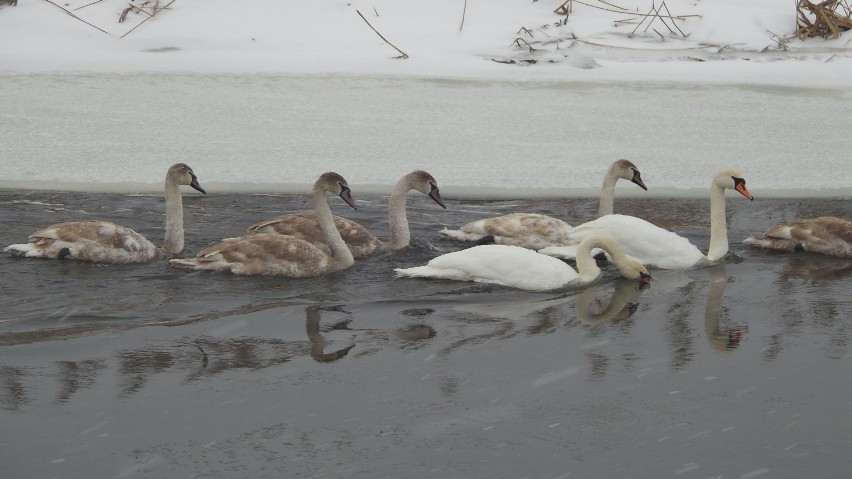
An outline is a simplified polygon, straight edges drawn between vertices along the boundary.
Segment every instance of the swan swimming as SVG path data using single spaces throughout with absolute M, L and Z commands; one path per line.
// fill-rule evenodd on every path
M 3 250 L 16 256 L 33 258 L 60 259 L 119 264 L 148 262 L 162 254 L 171 255 L 180 253 L 184 247 L 183 210 L 180 185 L 187 185 L 202 193 L 207 193 L 200 185 L 192 169 L 187 164 L 179 163 L 168 168 L 165 181 L 165 192 L 166 214 L 165 237 L 162 246 L 158 247 L 142 235 L 129 228 L 105 221 L 89 221 L 57 223 L 37 231 L 29 236 L 28 243 L 10 245 Z
M 329 172 L 320 176 L 313 186 L 314 205 L 322 232 L 330 252 L 325 251 L 302 239 L 285 235 L 262 233 L 224 240 L 218 244 L 200 251 L 194 259 L 170 259 L 171 266 L 197 270 L 229 271 L 239 275 L 259 275 L 282 276 L 300 278 L 311 277 L 348 268 L 354 264 L 354 259 L 349 249 L 335 226 L 332 213 L 325 196 L 326 192 L 338 195 L 354 209 L 357 209 L 351 197 L 350 190 L 345 179 L 337 173 Z
M 513 213 L 502 216 L 474 221 L 464 225 L 458 230 L 443 229 L 439 233 L 448 239 L 477 242 L 493 238 L 493 243 L 518 246 L 537 250 L 548 246 L 565 244 L 572 227 L 564 221 L 545 215 L 530 213 Z M 598 216 L 613 214 L 614 190 L 618 179 L 628 180 L 647 190 L 637 167 L 630 161 L 622 159 L 614 162 L 608 170 L 604 178 L 600 199 Z
M 571 244 L 567 246 L 553 246 L 542 249 L 540 253 L 565 259 L 571 259 L 579 255 L 578 246 L 585 238 L 601 235 L 606 235 L 615 239 L 627 255 L 632 257 L 648 267 L 663 269 L 686 269 L 715 263 L 728 253 L 728 244 L 725 211 L 725 189 L 733 189 L 749 199 L 753 199 L 740 172 L 732 168 L 727 168 L 718 172 L 711 181 L 710 196 L 711 229 L 709 250 L 706 256 L 694 245 L 688 239 L 636 217 L 624 215 L 608 215 L 575 227 L 569 233 L 568 240 Z
M 618 244 L 610 238 L 602 237 L 591 237 L 583 241 L 578 249 L 577 260 L 577 270 L 560 260 L 521 247 L 508 245 L 480 245 L 436 257 L 423 266 L 394 270 L 401 277 L 445 279 L 495 284 L 531 291 L 546 291 L 568 286 L 584 285 L 597 279 L 602 273 L 591 254 L 593 248 L 605 249 L 613 257 L 613 262 L 626 279 L 640 279 L 641 284 L 648 284 L 650 277 L 646 268 L 636 260 L 625 256 Z
M 846 258 L 852 257 L 852 222 L 836 217 L 820 217 L 807 219 L 799 219 L 787 224 L 778 225 L 768 229 L 762 236 L 753 236 L 748 238 L 743 242 L 754 247 L 792 252 L 804 251 Z
M 377 252 L 394 251 L 407 247 L 410 242 L 410 234 L 406 211 L 406 193 L 413 189 L 425 194 L 442 207 L 446 209 L 435 179 L 426 171 L 415 171 L 402 177 L 395 186 L 389 198 L 389 214 L 390 236 L 387 242 L 383 242 L 362 225 L 352 220 L 334 215 L 334 222 L 343 239 L 356 259 L 370 256 Z M 319 224 L 316 212 L 300 212 L 280 216 L 251 226 L 248 230 L 250 234 L 265 233 L 283 234 L 300 238 L 325 251 L 330 253 Z

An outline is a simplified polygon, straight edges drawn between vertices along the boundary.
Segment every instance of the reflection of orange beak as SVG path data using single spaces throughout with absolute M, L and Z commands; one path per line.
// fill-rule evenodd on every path
M 735 189 L 744 196 L 750 200 L 753 200 L 753 197 L 747 189 L 744 183 L 739 183 L 735 185 Z

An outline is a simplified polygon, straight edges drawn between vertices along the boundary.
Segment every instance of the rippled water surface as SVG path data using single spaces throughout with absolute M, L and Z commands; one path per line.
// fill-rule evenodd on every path
M 514 210 L 553 214 L 575 224 L 594 217 L 594 200 L 459 200 L 446 192 L 447 211 L 418 194 L 408 198 L 414 245 L 404 251 L 370 258 L 343 272 L 308 280 L 242 277 L 170 269 L 164 260 L 134 267 L 0 257 L 3 296 L 0 320 L 0 451 L 4 477 L 429 477 L 452 478 L 489 477 L 685 477 L 839 477 L 849 470 L 852 393 L 848 375 L 852 332 L 852 262 L 818 256 L 775 254 L 747 249 L 739 242 L 748 234 L 796 217 L 852 214 L 848 199 L 727 199 L 732 253 L 718 266 L 683 272 L 655 272 L 651 288 L 642 291 L 607 268 L 601 282 L 587 289 L 534 293 L 468 283 L 393 278 L 392 267 L 418 264 L 461 245 L 438 238 L 437 229 Z M 60 221 L 99 218 L 130 226 L 153 239 L 161 239 L 164 208 L 160 196 L 0 191 L 1 244 L 20 242 L 37 227 Z M 185 196 L 187 255 L 276 213 L 309 207 L 307 195 L 210 194 Z M 618 212 L 638 215 L 685 235 L 703 250 L 710 240 L 707 199 L 648 199 L 616 200 Z M 352 187 L 360 209 L 354 212 L 332 197 L 332 208 L 386 237 L 386 196 L 360 194 Z

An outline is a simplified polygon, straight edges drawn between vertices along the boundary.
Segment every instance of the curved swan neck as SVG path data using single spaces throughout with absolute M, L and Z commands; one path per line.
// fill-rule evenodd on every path
M 406 206 L 407 192 L 412 189 L 406 178 L 399 181 L 395 186 L 389 199 L 389 222 L 390 234 L 387 246 L 389 250 L 396 250 L 404 248 L 410 244 L 410 232 L 407 217 Z
M 335 225 L 334 218 L 325 196 L 325 190 L 321 186 L 316 185 L 313 192 L 314 198 L 314 207 L 318 217 L 319 225 L 323 234 L 327 244 L 331 250 L 333 258 L 339 269 L 347 268 L 354 264 L 354 257 L 341 236 Z
M 710 234 L 710 242 L 707 257 L 708 261 L 717 261 L 727 254 L 729 248 L 727 234 L 725 203 L 725 189 L 714 182 L 711 187 L 710 196 L 711 229 Z
M 165 237 L 163 244 L 161 247 L 162 251 L 169 254 L 178 254 L 184 249 L 184 228 L 183 219 L 182 196 L 178 184 L 170 178 L 167 177 L 165 184 L 165 192 L 166 214 Z
M 600 247 L 610 251 L 602 238 L 593 238 L 584 239 L 580 244 L 577 251 L 576 260 L 577 271 L 582 282 L 590 282 L 599 276 L 601 271 L 591 253 L 592 248 Z
M 598 217 L 613 214 L 614 206 L 614 191 L 618 178 L 612 166 L 608 171 L 604 178 L 600 197 Z

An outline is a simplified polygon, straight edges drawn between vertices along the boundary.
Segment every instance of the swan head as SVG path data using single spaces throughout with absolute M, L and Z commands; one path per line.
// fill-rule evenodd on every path
M 642 179 L 639 169 L 631 161 L 624 159 L 620 159 L 613 163 L 612 168 L 616 177 L 627 180 L 641 187 L 642 189 L 647 191 L 647 188 Z
M 622 276 L 628 279 L 638 279 L 639 281 L 640 289 L 650 286 L 651 275 L 645 266 L 641 262 L 627 255 L 624 261 L 616 264 Z
M 206 191 L 201 186 L 196 176 L 191 168 L 187 165 L 183 163 L 177 163 L 169 168 L 166 178 L 167 183 L 182 185 L 187 185 L 200 192 L 206 195 Z
M 328 172 L 321 175 L 315 183 L 314 188 L 323 190 L 330 193 L 336 194 L 354 209 L 357 210 L 357 206 L 351 196 L 351 192 L 347 182 L 342 176 L 334 172 Z
M 406 178 L 407 182 L 411 189 L 414 189 L 428 196 L 443 208 L 447 209 L 440 194 L 436 181 L 433 176 L 426 172 L 421 170 L 410 173 Z
M 714 184 L 719 187 L 726 189 L 731 189 L 735 190 L 750 200 L 753 200 L 753 197 L 746 187 L 746 182 L 739 170 L 732 168 L 725 168 L 718 172 L 714 179 Z

